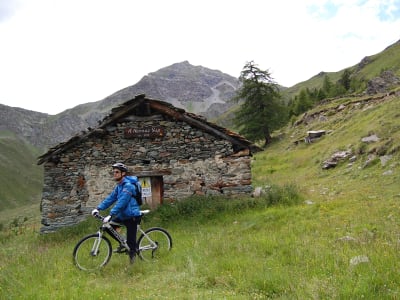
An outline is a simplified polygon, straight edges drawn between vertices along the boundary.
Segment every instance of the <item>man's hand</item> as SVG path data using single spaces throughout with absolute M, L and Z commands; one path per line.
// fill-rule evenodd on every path
M 97 209 L 93 209 L 91 213 L 94 217 L 96 215 L 99 214 L 99 210 Z
M 106 216 L 103 220 L 103 223 L 107 223 L 111 220 L 112 216 L 110 215 Z

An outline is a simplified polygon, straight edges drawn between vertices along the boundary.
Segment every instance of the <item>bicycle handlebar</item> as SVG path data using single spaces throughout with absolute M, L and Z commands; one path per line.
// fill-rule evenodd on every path
M 97 213 L 92 216 L 94 217 L 102 221 L 103 221 L 105 217 L 100 214 L 101 213 Z M 142 216 L 147 214 L 151 211 L 149 210 L 142 210 L 140 211 L 141 215 Z
M 151 210 L 142 210 L 140 211 L 141 215 L 142 216 L 148 214 L 150 211 Z
M 93 216 L 94 217 L 102 221 L 103 221 L 105 217 L 104 217 L 98 213 L 97 213 L 91 216 Z

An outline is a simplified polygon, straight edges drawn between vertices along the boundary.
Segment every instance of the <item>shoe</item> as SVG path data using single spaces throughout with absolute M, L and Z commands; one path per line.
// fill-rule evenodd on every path
M 135 260 L 135 252 L 130 252 L 129 255 L 130 263 L 133 264 Z
M 127 250 L 121 243 L 113 252 L 118 253 L 125 253 Z

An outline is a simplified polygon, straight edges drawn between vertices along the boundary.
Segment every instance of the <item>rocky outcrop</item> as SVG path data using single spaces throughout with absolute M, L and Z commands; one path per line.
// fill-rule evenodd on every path
M 395 86 L 398 86 L 400 83 L 400 78 L 396 76 L 395 75 L 392 71 L 385 71 L 381 73 L 381 75 L 370 80 L 367 84 L 367 88 L 366 93 L 371 95 L 374 94 L 381 93 L 385 93 Z

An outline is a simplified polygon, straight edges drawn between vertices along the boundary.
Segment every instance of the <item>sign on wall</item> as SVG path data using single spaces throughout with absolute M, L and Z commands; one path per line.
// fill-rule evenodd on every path
M 151 181 L 150 177 L 144 177 L 139 179 L 140 182 L 142 187 L 142 196 L 143 198 L 150 197 L 152 196 L 151 187 Z
M 148 126 L 150 127 L 136 128 L 125 128 L 124 135 L 125 138 L 150 138 L 163 137 L 165 134 L 164 128 L 160 126 Z

